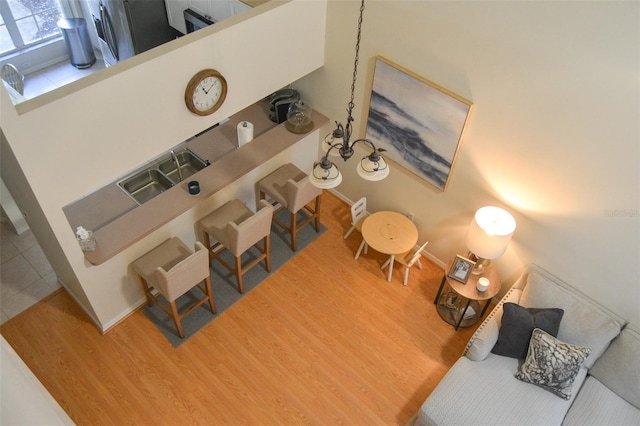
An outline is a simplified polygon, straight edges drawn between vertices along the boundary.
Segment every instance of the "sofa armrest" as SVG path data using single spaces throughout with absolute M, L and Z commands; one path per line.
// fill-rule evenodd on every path
M 463 355 L 473 361 L 483 361 L 487 356 L 497 341 L 502 318 L 503 307 L 504 303 L 509 302 L 518 303 L 524 287 L 527 281 L 526 273 L 519 277 L 517 281 L 498 303 L 472 336 L 464 349 Z
M 497 342 L 500 328 L 504 303 L 509 302 L 517 303 L 523 291 L 519 289 L 511 288 L 505 295 L 487 317 L 472 336 L 466 346 L 463 355 L 473 361 L 483 361 Z

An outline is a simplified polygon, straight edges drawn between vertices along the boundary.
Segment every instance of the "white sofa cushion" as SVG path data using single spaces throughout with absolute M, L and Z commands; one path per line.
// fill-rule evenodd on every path
M 572 289 L 568 289 L 557 280 L 548 275 L 533 270 L 528 277 L 528 282 L 523 291 L 519 304 L 526 307 L 541 308 L 557 307 L 564 310 L 564 315 L 561 322 L 557 338 L 562 341 L 575 345 L 591 348 L 591 354 L 584 362 L 585 367 L 590 368 L 606 349 L 610 341 L 620 333 L 622 323 L 616 320 L 614 315 L 596 303 Z
M 474 362 L 463 356 L 458 360 L 423 404 L 418 414 L 415 424 L 423 426 L 430 425 L 525 425 L 560 424 L 585 378 L 586 370 L 582 368 L 573 385 L 572 396 L 569 400 L 565 400 L 539 387 L 517 380 L 514 376 L 518 369 L 519 360 L 490 353 L 483 362 Z
M 607 350 L 598 360 L 590 370 L 590 374 L 615 393 L 637 408 L 640 408 L 640 333 L 632 327 L 628 325 L 622 331 L 618 337 L 614 339 Z
M 578 394 L 571 408 L 567 414 L 563 423 L 566 426 L 604 425 L 631 426 L 636 426 L 640 424 L 640 411 L 619 397 L 609 389 L 593 377 L 588 377 Z

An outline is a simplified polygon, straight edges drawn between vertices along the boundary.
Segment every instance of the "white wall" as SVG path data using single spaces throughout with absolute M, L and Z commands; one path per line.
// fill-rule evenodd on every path
M 326 3 L 295 1 L 267 4 L 265 13 L 240 15 L 158 48 L 165 53 L 157 57 L 155 49 L 104 71 L 111 77 L 86 78 L 92 85 L 79 81 L 80 89 L 62 88 L 69 94 L 61 97 L 54 93 L 44 98 L 54 100 L 35 108 L 25 104 L 26 113 L 17 114 L 4 90 L 0 93 L 0 125 L 24 176 L 60 249 L 46 252 L 59 277 L 99 326 L 106 329 L 142 300 L 142 291 L 126 270 L 130 262 L 168 234 L 179 235 L 190 245 L 194 240 L 192 219 L 201 212 L 186 213 L 157 232 L 99 267 L 86 262 L 62 209 L 67 204 L 109 183 L 162 152 L 323 65 Z M 190 113 L 184 105 L 184 92 L 187 82 L 196 72 L 209 67 L 219 70 L 227 79 L 229 90 L 225 104 L 212 116 L 200 117 Z M 70 265 L 71 271 L 64 274 L 55 269 L 57 263 Z M 3 172 L 3 179 L 11 191 L 11 181 L 21 181 L 19 175 L 14 179 Z M 47 230 L 32 226 L 37 237 Z M 297 33 L 307 34 L 305 38 L 290 37 Z M 84 305 L 85 295 L 91 306 Z
M 464 236 L 474 211 L 483 205 L 500 205 L 514 214 L 518 225 L 508 252 L 497 262 L 503 278 L 509 285 L 525 264 L 535 262 L 635 323 L 640 323 L 640 303 L 639 146 L 640 4 L 636 2 L 488 2 L 375 1 L 366 3 L 356 95 L 355 136 L 365 137 L 369 93 L 375 56 L 380 55 L 474 102 L 474 108 L 449 186 L 443 194 L 395 166 L 386 181 L 366 184 L 354 174 L 355 164 L 339 164 L 346 177 L 337 190 L 353 201 L 366 194 L 371 210 L 392 209 L 415 212 L 421 240 L 430 239 L 429 252 L 443 263 L 456 253 L 465 253 Z M 331 119 L 345 121 L 351 78 L 359 2 L 329 1 L 325 66 L 297 84 L 314 106 Z
M 3 218 L 4 220 L 4 214 L 18 235 L 19 235 L 25 232 L 29 229 L 28 225 L 11 194 L 1 179 L 0 180 L 0 204 L 2 208 Z
M 4 338 L 0 335 L 0 357 L 2 361 L 0 365 L 0 408 L 0 424 L 29 424 L 34 425 L 38 424 L 55 425 L 75 425 L 71 419 L 19 356 Z

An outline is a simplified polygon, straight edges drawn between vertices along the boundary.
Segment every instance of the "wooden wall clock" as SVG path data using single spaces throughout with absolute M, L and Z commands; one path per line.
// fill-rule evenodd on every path
M 192 77 L 187 85 L 185 92 L 185 104 L 190 111 L 201 116 L 209 115 L 218 110 L 225 100 L 227 92 L 227 83 L 224 77 L 217 70 L 211 69 L 205 69 L 197 73 Z

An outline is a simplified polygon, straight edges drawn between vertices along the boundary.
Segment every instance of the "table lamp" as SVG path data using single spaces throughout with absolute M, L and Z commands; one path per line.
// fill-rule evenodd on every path
M 477 210 L 471 223 L 466 236 L 466 244 L 469 250 L 469 257 L 476 262 L 474 267 L 472 273 L 476 275 L 482 274 L 490 265 L 490 261 L 498 258 L 502 256 L 506 250 L 516 226 L 516 222 L 512 215 L 503 209 L 491 206 L 486 206 Z

